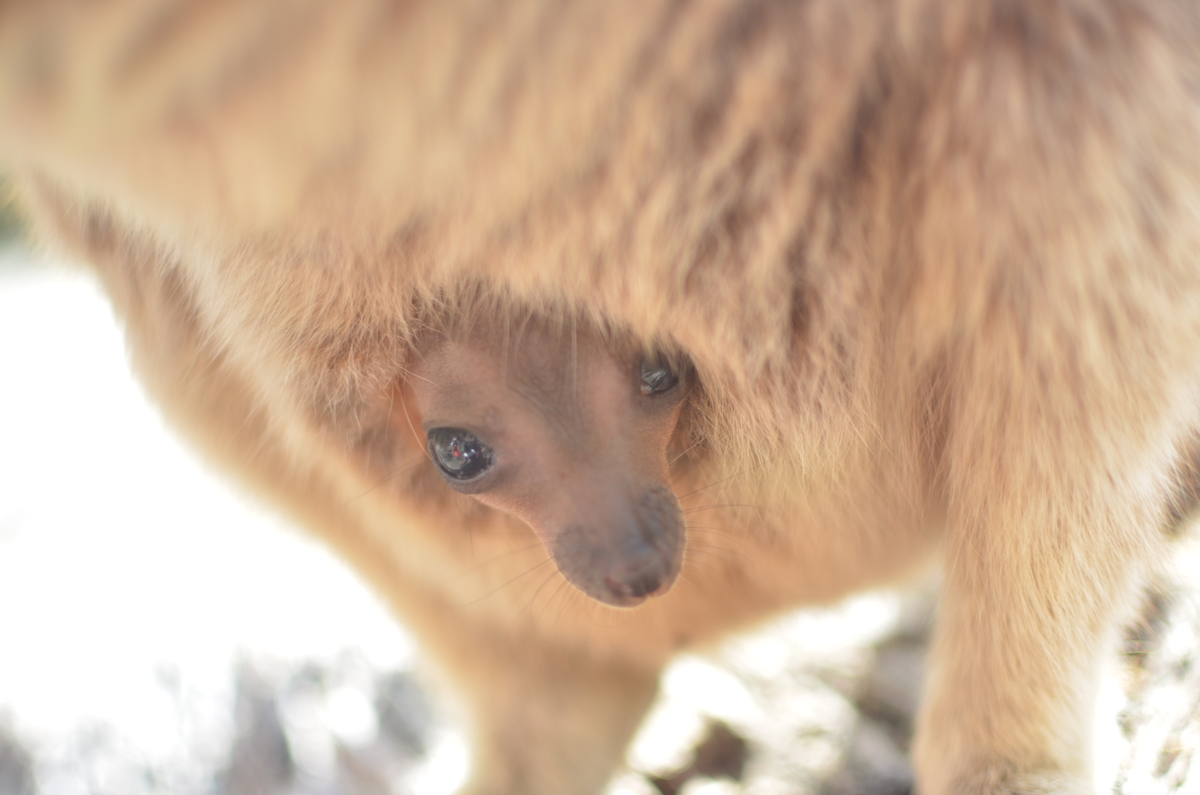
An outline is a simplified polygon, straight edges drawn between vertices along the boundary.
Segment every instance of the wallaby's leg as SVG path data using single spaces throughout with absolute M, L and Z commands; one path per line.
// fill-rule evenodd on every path
M 1090 792 L 1092 713 L 1099 670 L 1141 576 L 1163 547 L 1172 468 L 1194 419 L 1200 321 L 1196 267 L 1195 155 L 1176 143 L 1196 138 L 1195 100 L 1186 87 L 1195 56 L 1169 29 L 1194 15 L 1185 4 L 1134 32 L 1114 6 L 1092 5 L 1085 12 L 1043 16 L 1044 4 L 1007 4 L 1004 10 L 1047 35 L 1020 38 L 1001 35 L 999 3 L 993 16 L 962 14 L 964 45 L 947 55 L 948 90 L 936 104 L 929 130 L 943 148 L 927 178 L 914 262 L 936 274 L 915 302 L 915 339 L 945 323 L 922 347 L 946 353 L 948 423 L 935 473 L 946 502 L 944 589 L 913 753 L 920 795 L 1024 795 Z
M 1154 422 L 1163 403 L 1116 375 L 1104 384 L 1087 378 L 1074 386 L 1053 383 L 1045 393 L 1037 385 L 1061 375 L 1032 361 L 1026 374 L 1010 373 L 991 383 L 992 400 L 966 400 L 950 446 L 946 489 L 951 496 L 945 550 L 943 591 L 914 752 L 921 795 L 1057 795 L 1090 793 L 1092 714 L 1099 673 L 1142 574 L 1161 548 L 1169 450 L 1160 448 L 1166 423 Z M 989 351 L 976 351 L 979 370 L 1004 360 L 992 346 Z M 1144 372 L 1141 384 L 1157 382 Z
M 1067 538 L 1053 524 L 1071 520 L 1047 515 L 1039 520 L 1045 535 L 988 537 L 978 526 L 956 538 L 947 551 L 947 571 L 914 755 L 921 795 L 1058 795 L 1090 793 L 1092 710 L 1103 656 L 1112 653 L 1113 625 L 1129 597 L 1139 553 L 1107 542 L 1104 534 L 1079 525 L 1076 538 Z
M 444 668 L 468 703 L 475 760 L 465 795 L 587 795 L 600 792 L 622 760 L 624 751 L 656 692 L 659 671 L 626 667 L 501 633 L 471 630 L 464 634 L 425 640 L 428 647 L 449 652 Z

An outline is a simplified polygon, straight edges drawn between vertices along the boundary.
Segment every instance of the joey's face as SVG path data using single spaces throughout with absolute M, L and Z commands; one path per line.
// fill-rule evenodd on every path
M 688 387 L 687 374 L 664 358 L 611 351 L 589 335 L 567 335 L 543 329 L 528 329 L 506 343 L 477 336 L 468 340 L 439 341 L 428 348 L 409 381 L 417 402 L 432 464 L 451 488 L 523 519 L 542 540 L 563 575 L 585 593 L 609 605 L 632 606 L 669 589 L 680 570 L 685 532 L 678 502 L 668 486 L 667 449 Z

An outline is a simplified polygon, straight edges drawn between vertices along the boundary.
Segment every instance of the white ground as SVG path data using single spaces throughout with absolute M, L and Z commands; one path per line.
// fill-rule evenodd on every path
M 120 334 L 107 303 L 89 276 L 64 267 L 31 267 L 20 249 L 0 252 L 0 706 L 18 733 L 51 752 L 83 725 L 109 725 L 137 756 L 166 760 L 205 752 L 223 754 L 229 736 L 234 664 L 238 659 L 330 661 L 349 650 L 382 670 L 410 666 L 413 643 L 341 562 L 207 471 L 167 430 L 130 376 Z M 334 702 L 332 723 L 350 737 L 370 730 L 369 717 L 350 701 Z M 70 792 L 78 782 L 59 781 Z

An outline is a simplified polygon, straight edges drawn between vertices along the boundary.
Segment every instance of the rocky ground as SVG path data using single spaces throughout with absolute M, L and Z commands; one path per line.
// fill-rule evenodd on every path
M 931 594 L 902 599 L 893 614 L 876 626 L 874 635 L 813 654 L 811 617 L 798 616 L 767 632 L 731 643 L 706 664 L 740 691 L 747 703 L 739 715 L 721 714 L 690 696 L 667 689 L 666 700 L 705 716 L 704 739 L 694 746 L 686 762 L 665 773 L 660 762 L 631 755 L 632 768 L 614 791 L 669 795 L 779 795 L 799 793 L 826 795 L 898 795 L 912 791 L 912 774 L 906 758 L 918 696 L 932 603 Z M 1119 795 L 1200 794 L 1200 725 L 1200 542 L 1194 529 L 1189 538 L 1181 539 L 1174 561 L 1147 590 L 1142 614 L 1128 627 L 1097 712 L 1097 786 Z
M 911 771 L 906 759 L 929 625 L 929 598 L 882 595 L 856 599 L 835 610 L 793 615 L 758 633 L 735 639 L 709 656 L 683 658 L 665 676 L 662 697 L 630 751 L 628 767 L 615 778 L 608 795 L 898 795 L 912 791 Z M 462 776 L 466 752 L 450 718 L 430 699 L 413 670 L 378 670 L 351 651 L 329 664 L 244 659 L 232 674 L 236 685 L 224 738 L 194 737 L 196 754 L 173 770 L 147 763 L 102 726 L 86 726 L 60 747 L 39 747 L 0 724 L 0 795 L 68 794 L 279 795 L 395 795 L 449 792 Z M 1200 767 L 1192 764 L 1200 748 L 1200 545 L 1191 543 L 1148 597 L 1145 615 L 1130 630 L 1115 668 L 1120 687 L 1108 698 L 1115 710 L 1101 710 L 1101 771 L 1118 795 L 1200 793 Z M 175 692 L 181 722 L 192 719 L 186 693 Z M 178 691 L 180 685 L 164 674 L 161 687 Z
M 1148 604 L 1144 621 L 1128 633 L 1126 649 L 1129 694 L 1118 716 L 1118 725 L 1127 744 L 1112 790 L 1122 795 L 1200 794 L 1200 545 L 1193 536 L 1183 548 Z

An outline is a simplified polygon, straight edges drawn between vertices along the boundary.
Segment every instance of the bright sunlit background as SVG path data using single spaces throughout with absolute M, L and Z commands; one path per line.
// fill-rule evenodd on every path
M 413 665 L 412 642 L 344 565 L 203 467 L 169 432 L 129 374 L 124 345 L 108 304 L 86 272 L 60 265 L 35 264 L 27 251 L 13 244 L 0 251 L 0 626 L 0 722 L 37 753 L 38 782 L 43 793 L 158 791 L 157 783 L 133 780 L 147 770 L 186 779 L 160 782 L 162 791 L 203 790 L 205 777 L 224 766 L 235 734 L 237 670 L 278 677 L 301 663 L 354 680 L 347 671 L 406 671 Z M 371 688 L 324 681 L 322 702 L 279 716 L 292 744 L 304 744 L 305 724 L 318 720 L 329 728 L 326 744 L 361 743 L 379 730 L 369 701 Z M 444 792 L 462 777 L 443 771 Z M 72 760 L 82 752 L 96 764 Z

